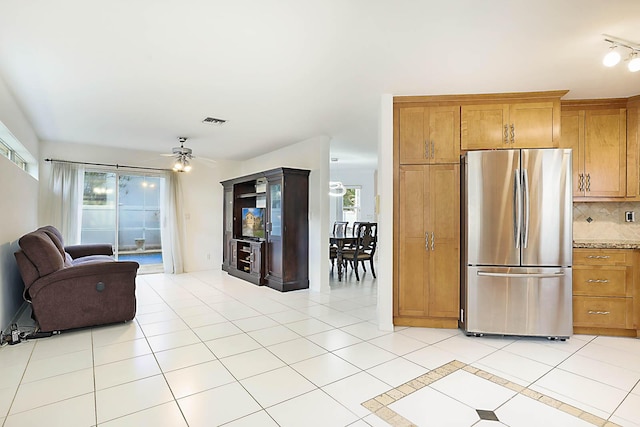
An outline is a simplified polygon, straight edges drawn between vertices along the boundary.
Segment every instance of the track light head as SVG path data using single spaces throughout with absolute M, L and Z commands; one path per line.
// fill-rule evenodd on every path
M 629 61 L 627 65 L 629 71 L 631 72 L 635 72 L 640 71 L 640 57 L 638 57 L 637 53 L 638 52 L 634 50 L 631 54 L 629 58 Z
M 604 56 L 603 60 L 603 64 L 608 67 L 612 67 L 616 65 L 620 62 L 621 58 L 621 55 L 616 51 L 617 45 L 613 44 L 612 45 L 608 53 Z

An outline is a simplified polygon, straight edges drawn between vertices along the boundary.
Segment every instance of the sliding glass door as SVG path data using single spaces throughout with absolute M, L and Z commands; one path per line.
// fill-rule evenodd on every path
M 164 178 L 148 174 L 142 175 L 127 173 L 99 171 L 85 171 L 82 216 L 81 243 L 112 243 L 118 260 L 135 260 L 143 266 L 158 266 L 162 264 L 161 219 L 160 193 Z

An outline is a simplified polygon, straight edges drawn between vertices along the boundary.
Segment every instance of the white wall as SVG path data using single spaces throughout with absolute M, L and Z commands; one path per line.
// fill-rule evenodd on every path
M 381 330 L 393 330 L 393 256 L 394 252 L 393 243 L 393 96 L 385 94 L 381 98 L 379 125 L 378 160 L 378 189 L 379 193 L 378 234 L 378 266 L 377 270 L 378 276 L 377 280 L 378 286 L 378 325 Z
M 193 171 L 181 174 L 184 204 L 184 230 L 186 238 L 183 242 L 183 256 L 185 271 L 197 271 L 221 268 L 222 260 L 223 234 L 223 189 L 220 183 L 231 175 L 239 175 L 240 166 L 237 162 L 219 161 L 214 166 L 206 166 L 196 161 Z
M 37 180 L 4 157 L 0 156 L 0 328 L 5 330 L 23 302 L 22 296 L 23 286 L 17 267 L 13 253 L 18 249 L 17 240 L 20 236 L 36 228 L 37 224 L 38 200 L 38 185 Z M 37 158 L 39 153 L 39 142 L 33 129 L 15 101 L 4 82 L 0 78 L 0 120 L 33 156 Z
M 240 176 L 280 167 L 307 169 L 311 171 L 309 178 L 309 269 L 310 289 L 316 291 L 329 290 L 329 261 L 328 257 L 329 215 L 328 185 L 329 181 L 329 137 L 323 136 L 318 136 L 254 158 L 242 163 L 242 173 L 228 176 L 228 178 Z

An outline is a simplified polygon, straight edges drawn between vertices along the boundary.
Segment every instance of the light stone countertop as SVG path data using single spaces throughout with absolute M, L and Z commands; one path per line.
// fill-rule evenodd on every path
M 573 248 L 605 249 L 640 249 L 640 241 L 636 240 L 605 240 L 597 239 L 599 240 L 585 239 L 576 239 L 573 243 Z

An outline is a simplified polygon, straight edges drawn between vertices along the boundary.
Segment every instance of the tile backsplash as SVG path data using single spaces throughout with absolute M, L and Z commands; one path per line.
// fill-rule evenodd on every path
M 573 208 L 573 232 L 574 240 L 627 240 L 640 241 L 640 202 L 607 203 L 601 202 L 595 202 L 591 203 L 574 203 Z M 631 211 L 635 212 L 636 222 L 625 222 L 625 211 Z M 591 218 L 590 222 L 587 220 Z

